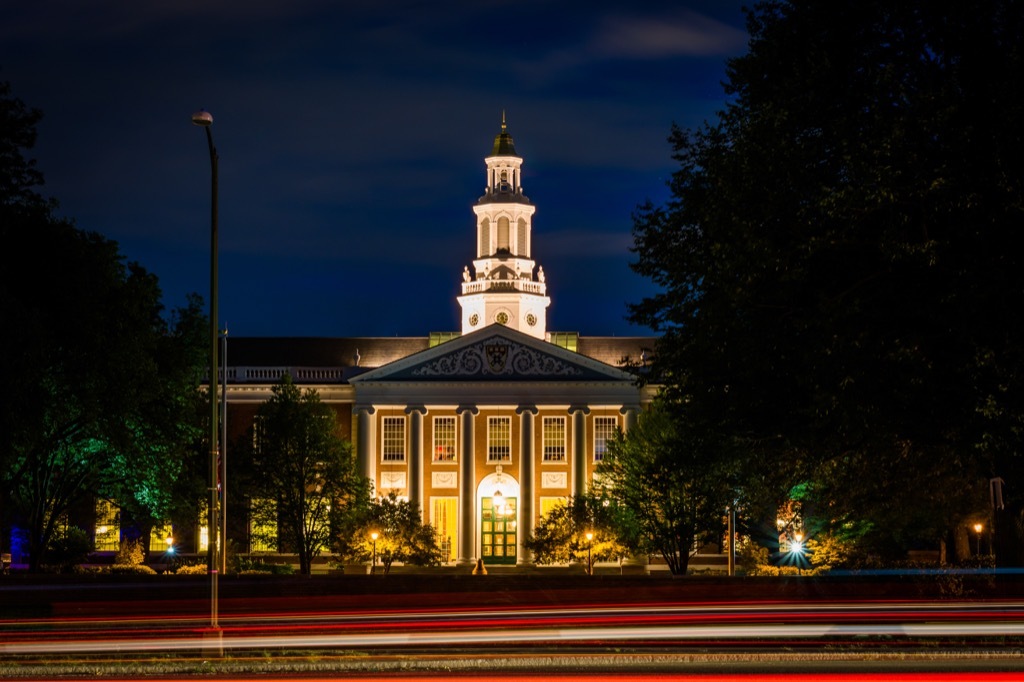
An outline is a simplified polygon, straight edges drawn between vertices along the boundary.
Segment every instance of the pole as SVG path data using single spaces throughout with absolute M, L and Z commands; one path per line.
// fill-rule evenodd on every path
M 192 115 L 192 123 L 205 128 L 211 164 L 211 257 L 210 280 L 210 364 L 209 384 L 210 396 L 210 476 L 208 508 L 208 571 L 211 581 L 210 625 L 212 629 L 219 630 L 219 609 L 218 512 L 219 494 L 218 485 L 219 463 L 218 430 L 218 411 L 217 388 L 219 376 L 218 367 L 218 158 L 211 131 L 213 116 L 203 109 Z
M 227 430 L 227 341 L 228 331 L 225 324 L 221 337 L 222 350 L 220 359 L 222 388 L 221 393 L 221 420 L 220 461 L 220 529 L 219 535 L 222 545 L 220 556 L 219 572 L 226 575 L 227 569 Z
M 218 159 L 210 128 L 206 127 L 212 169 L 211 196 L 211 300 L 210 308 L 211 350 L 211 376 L 210 380 L 211 400 L 211 487 L 209 521 L 209 561 L 208 565 L 211 577 L 211 626 L 215 628 L 219 627 L 218 609 L 219 546 L 218 501 L 219 451 L 217 385 L 219 367 L 218 358 Z
M 734 507 L 730 507 L 728 511 L 728 576 L 735 576 L 735 525 L 736 515 Z

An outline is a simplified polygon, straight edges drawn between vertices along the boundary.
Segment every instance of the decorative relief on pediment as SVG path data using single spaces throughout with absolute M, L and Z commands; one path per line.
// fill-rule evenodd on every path
M 440 357 L 413 370 L 411 375 L 419 377 L 443 377 L 472 375 L 519 376 L 576 376 L 582 373 L 578 367 L 530 347 L 500 337 L 496 337 L 486 341 Z

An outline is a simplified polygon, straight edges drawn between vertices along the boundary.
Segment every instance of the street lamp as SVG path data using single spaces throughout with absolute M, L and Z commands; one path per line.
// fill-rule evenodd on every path
M 802 575 L 802 557 L 804 549 L 803 544 L 803 534 L 798 532 L 794 536 L 794 540 L 790 546 L 790 551 L 793 555 L 798 569 L 798 575 Z
M 192 115 L 192 124 L 205 128 L 211 164 L 211 238 L 210 317 L 210 373 L 209 384 L 211 409 L 210 422 L 210 492 L 208 518 L 208 572 L 211 578 L 211 628 L 219 628 L 218 617 L 218 529 L 218 476 L 219 472 L 218 459 L 218 406 L 217 394 L 218 372 L 218 163 L 219 159 L 213 140 L 211 129 L 213 118 L 209 112 L 201 110 Z
M 374 531 L 370 535 L 373 544 L 372 555 L 371 574 L 375 574 L 376 558 L 376 542 L 379 536 L 378 532 Z
M 974 523 L 973 528 L 976 534 L 976 555 L 980 556 L 980 544 L 981 534 L 984 527 L 982 523 Z
M 594 535 L 592 532 L 588 531 L 585 535 L 586 539 L 588 543 L 588 556 L 587 569 L 588 575 L 593 575 L 592 548 L 592 542 Z

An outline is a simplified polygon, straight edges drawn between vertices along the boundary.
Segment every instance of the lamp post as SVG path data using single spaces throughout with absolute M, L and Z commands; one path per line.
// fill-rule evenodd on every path
M 984 527 L 982 523 L 974 523 L 973 528 L 976 534 L 976 555 L 980 556 L 980 544 L 981 534 Z
M 208 572 L 211 578 L 211 628 L 219 629 L 218 614 L 218 578 L 219 574 L 218 547 L 218 472 L 218 413 L 219 407 L 217 397 L 218 369 L 218 163 L 219 159 L 213 140 L 211 129 L 213 118 L 209 112 L 201 110 L 192 115 L 192 124 L 205 128 L 211 164 L 211 266 L 210 289 L 210 371 L 209 384 L 211 409 L 210 420 L 210 489 L 208 516 Z
M 592 548 L 592 542 L 594 535 L 592 532 L 588 531 L 585 535 L 588 545 L 588 556 L 587 569 L 588 575 L 593 575 Z
M 378 532 L 375 531 L 370 534 L 373 544 L 372 555 L 371 574 L 375 574 L 376 558 L 376 542 L 379 536 Z

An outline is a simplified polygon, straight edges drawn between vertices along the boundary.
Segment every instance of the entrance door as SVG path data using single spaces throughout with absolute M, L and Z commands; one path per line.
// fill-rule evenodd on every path
M 492 497 L 482 497 L 481 502 L 481 536 L 482 558 L 486 564 L 515 564 L 517 553 L 517 509 L 516 498 L 505 498 L 501 504 L 496 506 Z

